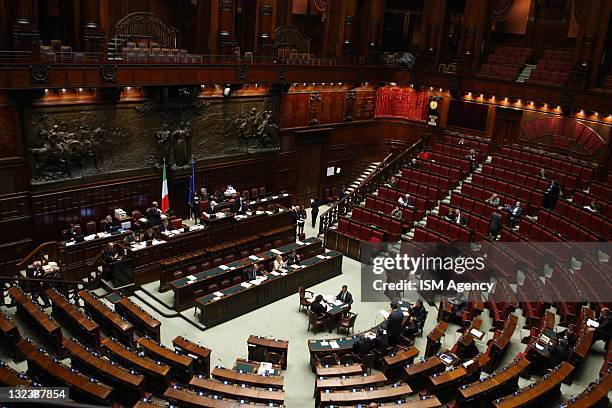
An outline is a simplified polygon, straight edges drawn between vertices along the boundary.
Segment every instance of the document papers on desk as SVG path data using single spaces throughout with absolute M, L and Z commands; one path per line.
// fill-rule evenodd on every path
M 257 372 L 258 375 L 268 375 L 274 372 L 273 368 L 272 367 L 272 363 L 266 362 L 261 362 Z
M 331 259 L 329 258 L 331 257 L 327 256 L 321 254 L 319 254 L 315 256 L 319 259 Z
M 279 276 L 281 275 L 280 273 L 276 271 L 273 271 L 269 273 L 275 276 Z
M 219 268 L 223 270 L 229 270 L 230 268 L 226 265 L 219 265 Z
M 278 255 L 282 255 L 283 253 L 280 251 L 276 249 L 272 249 L 271 252 Z
M 299 240 L 296 240 L 295 244 L 296 242 L 296 244 L 301 246 L 305 245 L 305 243 Z
M 261 259 L 255 255 L 252 255 L 250 256 L 249 257 L 250 260 L 257 261 Z
M 252 283 L 246 282 L 242 282 L 240 285 L 245 288 L 249 288 L 254 285 L 250 284 Z
M 544 346 L 540 345 L 539 343 L 535 343 L 535 345 L 536 349 L 540 350 L 544 350 L 545 349 Z
M 196 281 L 198 279 L 193 275 L 189 275 L 188 277 L 187 275 L 187 280 L 190 282 Z
M 339 349 L 340 347 L 337 342 L 336 340 L 333 340 L 329 342 L 329 346 L 330 345 L 332 349 Z
M 592 319 L 588 318 L 587 321 L 587 326 L 594 328 L 600 327 L 599 326 L 599 322 L 596 321 Z
M 213 295 L 215 295 L 217 297 L 223 297 L 224 295 L 224 293 L 217 291 L 218 292 L 214 292 Z

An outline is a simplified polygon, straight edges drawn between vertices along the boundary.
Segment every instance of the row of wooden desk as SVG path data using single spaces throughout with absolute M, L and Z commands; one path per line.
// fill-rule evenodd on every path
M 300 262 L 299 268 L 287 267 L 287 273 L 269 274 L 266 279 L 259 284 L 245 287 L 243 283 L 218 291 L 224 295 L 220 297 L 215 294 L 210 294 L 196 299 L 196 306 L 199 310 L 199 321 L 208 327 L 227 321 L 297 292 L 300 287 L 309 287 L 341 274 L 342 270 L 342 254 L 334 251 L 330 251 L 324 254 Z
M 277 213 L 267 214 L 269 213 L 256 214 L 237 220 L 231 217 L 218 223 L 214 223 L 208 228 L 185 232 L 167 238 L 163 244 L 148 246 L 136 251 L 128 250 L 128 257 L 134 261 L 134 277 L 136 285 L 160 280 L 162 268 L 161 264 L 162 260 L 198 251 L 211 246 L 224 243 L 230 243 L 240 237 L 252 236 L 283 227 L 284 234 L 288 235 L 292 233 L 291 229 L 284 230 L 285 227 L 292 225 L 292 216 L 289 210 L 284 209 Z
M 21 339 L 21 335 L 18 328 L 14 324 L 13 320 L 0 311 L 0 343 L 3 347 L 13 359 L 17 359 L 19 354 L 17 345 Z
M 293 251 L 302 256 L 307 256 L 315 253 L 319 251 L 322 244 L 320 240 L 316 238 L 310 238 L 302 242 L 296 242 L 277 248 L 247 257 L 225 265 L 220 265 L 205 271 L 200 272 L 194 275 L 178 279 L 169 283 L 169 286 L 174 293 L 174 308 L 177 310 L 183 310 L 191 306 L 194 299 L 195 291 L 204 290 L 213 283 L 218 283 L 222 279 L 230 280 L 236 276 L 240 276 L 242 280 L 246 280 L 246 275 L 245 270 L 255 264 L 272 262 L 277 255 L 285 256 Z
M 20 344 L 20 349 L 25 356 L 28 362 L 28 371 L 32 376 L 44 379 L 45 385 L 52 386 L 65 386 L 69 387 L 70 393 L 70 398 L 76 401 L 106 405 L 110 405 L 112 400 L 113 388 L 108 386 L 82 374 L 61 363 L 61 360 L 55 358 L 38 348 L 32 343 L 27 340 L 23 340 Z
M 19 287 L 13 286 L 8 289 L 9 295 L 14 302 L 17 308 L 17 313 L 20 313 L 24 318 L 39 335 L 43 341 L 51 350 L 55 354 L 59 356 L 63 356 L 62 341 L 63 337 L 62 332 L 60 327 L 54 319 L 48 315 L 36 304 L 27 296 L 23 292 Z
M 54 289 L 49 288 L 44 291 L 52 304 L 52 316 L 56 318 L 70 332 L 88 345 L 96 348 L 100 343 L 100 328 L 98 324 L 86 315 L 80 312 L 75 305 L 71 303 L 62 295 Z
M 118 339 L 125 344 L 130 346 L 134 346 L 134 326 L 128 321 L 112 310 L 93 294 L 86 290 L 82 290 L 78 292 L 78 297 L 83 301 L 85 310 L 97 323 L 101 324 L 103 329 L 110 335 Z

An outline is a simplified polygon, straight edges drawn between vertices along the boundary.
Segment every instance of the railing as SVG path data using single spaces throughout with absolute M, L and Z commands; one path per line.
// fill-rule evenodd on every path
M 2 305 L 7 306 L 8 289 L 13 286 L 18 286 L 26 293 L 35 292 L 39 293 L 47 288 L 54 288 L 68 299 L 70 300 L 74 298 L 78 292 L 83 289 L 90 289 L 90 285 L 86 282 L 82 281 L 77 281 L 58 279 L 34 278 L 7 276 L 0 276 L 0 282 L 2 285 Z
M 32 264 L 35 261 L 43 261 L 44 256 L 47 255 L 49 260 L 58 262 L 58 267 L 62 268 L 61 267 L 61 263 L 59 258 L 60 252 L 60 243 L 56 241 L 52 241 L 41 244 L 33 250 L 25 257 L 19 262 L 15 264 L 15 269 L 13 272 L 14 276 L 20 272 L 18 271 L 24 270 L 27 266 Z
M 377 190 L 380 185 L 397 172 L 421 151 L 423 146 L 428 142 L 422 139 L 413 144 L 387 163 L 386 165 L 382 166 L 387 158 L 382 162 L 378 169 L 365 179 L 360 186 L 348 195 L 334 204 L 327 210 L 319 216 L 319 228 L 318 235 L 324 234 L 325 230 L 336 224 L 340 216 L 350 212 L 353 206 L 360 204 L 365 199 L 367 195 Z

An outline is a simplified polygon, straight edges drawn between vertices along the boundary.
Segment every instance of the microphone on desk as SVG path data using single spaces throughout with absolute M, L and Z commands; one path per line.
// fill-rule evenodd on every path
M 228 364 L 227 364 L 222 360 L 219 358 L 218 357 L 218 361 L 221 362 L 224 367 L 229 367 Z

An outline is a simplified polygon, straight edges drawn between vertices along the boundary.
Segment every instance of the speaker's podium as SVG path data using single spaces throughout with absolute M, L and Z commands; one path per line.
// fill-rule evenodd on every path
M 128 259 L 119 260 L 114 262 L 110 264 L 110 272 L 114 288 L 125 286 L 134 283 L 134 275 L 133 260 L 128 258 Z

